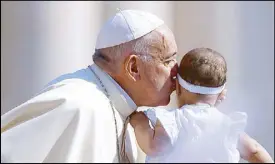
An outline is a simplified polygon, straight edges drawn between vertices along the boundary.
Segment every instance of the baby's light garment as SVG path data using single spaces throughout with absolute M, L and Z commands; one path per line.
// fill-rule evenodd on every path
M 218 162 L 235 163 L 239 162 L 240 156 L 237 147 L 238 138 L 240 133 L 243 132 L 246 124 L 247 117 L 245 113 L 239 112 L 235 112 L 227 116 L 216 109 L 216 108 L 209 105 L 200 103 L 201 104 L 185 105 L 179 109 L 169 111 L 162 108 L 154 108 L 148 109 L 145 113 L 152 123 L 152 128 L 155 126 L 157 118 L 161 123 L 169 136 L 172 148 L 164 152 L 157 156 L 152 157 L 148 156 L 146 158 L 146 163 L 163 162 L 167 163 L 172 162 L 191 162 L 214 163 Z
M 144 112 L 149 119 L 151 128 L 154 129 L 154 128 L 158 119 L 163 126 L 169 137 L 170 141 L 171 142 L 167 145 L 172 145 L 172 147 L 174 143 L 177 139 L 178 135 L 181 125 L 179 115 L 180 117 L 179 110 L 167 110 L 163 108 L 150 108 Z M 148 156 L 146 156 L 146 163 L 157 163 L 163 161 L 163 158 L 165 158 L 167 153 L 172 148 L 168 148 L 163 152 L 162 152 L 157 156 L 152 157 Z

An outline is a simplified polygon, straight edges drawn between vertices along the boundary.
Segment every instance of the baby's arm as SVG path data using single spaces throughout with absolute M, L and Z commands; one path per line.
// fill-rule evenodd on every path
M 251 163 L 274 163 L 274 162 L 268 152 L 255 140 L 246 134 L 242 134 L 240 137 L 239 143 L 238 145 L 238 149 L 240 153 L 240 156 L 245 160 L 246 160 Z
M 153 130 L 149 124 L 149 120 L 147 116 L 142 112 L 135 112 L 135 113 L 131 115 L 130 122 L 133 128 L 135 133 L 136 139 L 140 147 L 144 152 L 146 154 L 150 156 L 154 156 L 161 152 L 163 148 L 165 145 L 167 139 L 169 139 L 167 134 L 165 130 L 161 124 L 159 120 L 158 119 L 155 126 Z

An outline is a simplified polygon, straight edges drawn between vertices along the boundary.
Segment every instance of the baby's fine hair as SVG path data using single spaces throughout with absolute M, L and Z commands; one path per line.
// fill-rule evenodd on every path
M 209 48 L 196 48 L 186 53 L 188 54 L 185 54 L 181 61 L 178 72 L 181 77 L 182 78 L 189 83 L 196 85 L 208 87 L 218 87 L 223 85 L 226 81 L 227 66 L 226 62 L 224 58 L 220 53 Z

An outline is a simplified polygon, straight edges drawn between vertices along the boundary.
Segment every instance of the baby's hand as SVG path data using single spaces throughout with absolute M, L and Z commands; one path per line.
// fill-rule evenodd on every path
M 131 124 L 134 129 L 136 125 L 143 123 L 148 122 L 148 118 L 147 117 L 144 113 L 145 112 L 135 112 L 131 114 L 130 117 L 130 124 Z

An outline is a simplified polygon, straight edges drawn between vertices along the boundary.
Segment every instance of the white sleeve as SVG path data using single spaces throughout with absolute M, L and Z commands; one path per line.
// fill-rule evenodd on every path
M 156 110 L 155 108 L 151 108 L 147 109 L 145 112 L 144 110 L 145 115 L 149 118 L 151 125 L 149 125 L 155 127 L 157 121 L 157 117 Z

